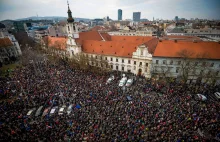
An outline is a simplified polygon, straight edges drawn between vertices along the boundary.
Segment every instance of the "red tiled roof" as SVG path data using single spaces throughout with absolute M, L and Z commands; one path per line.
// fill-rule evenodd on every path
M 0 38 L 0 47 L 5 47 L 12 46 L 13 45 L 10 39 L 8 37 L 6 38 Z
M 87 40 L 83 42 L 83 44 L 82 48 L 83 52 L 87 53 L 96 54 L 108 55 L 113 56 L 128 57 L 132 57 L 132 53 L 136 51 L 136 48 L 137 44 L 131 43 L 122 42 L 112 41 L 101 41 Z
M 168 40 L 165 40 L 161 42 L 158 42 L 156 49 L 153 56 L 156 57 L 181 57 L 180 53 L 186 51 L 190 54 L 190 57 L 188 58 L 202 58 L 202 56 L 205 55 L 203 58 L 210 59 L 220 59 L 220 43 L 216 42 L 205 42 L 201 41 L 197 42 L 187 41 L 178 41 L 176 42 Z M 198 56 L 199 55 L 201 56 Z
M 154 38 L 152 37 L 141 37 L 141 38 L 137 36 L 133 37 L 131 36 L 112 36 L 110 37 L 114 40 L 110 41 L 101 41 L 87 40 L 83 41 L 82 48 L 83 52 L 87 53 L 96 54 L 106 55 L 124 57 L 132 57 L 133 52 L 135 52 L 137 47 L 138 46 L 144 43 L 147 45 L 146 41 L 147 42 L 152 39 Z M 149 43 L 149 46 L 153 48 L 153 46 L 156 41 L 150 41 L 153 43 Z
M 145 36 L 111 36 L 111 40 L 113 41 L 124 42 L 128 43 L 126 42 L 133 43 L 137 43 L 135 44 L 139 45 L 148 41 L 154 38 L 155 37 Z
M 145 47 L 148 47 L 148 52 L 151 54 L 153 54 L 159 41 L 158 38 L 154 38 L 148 41 L 149 42 L 143 43 L 147 46 Z
M 111 36 L 107 33 L 100 33 L 101 35 L 105 40 L 106 41 L 111 41 Z
M 48 46 L 51 47 L 56 47 L 54 48 L 65 50 L 66 48 L 67 38 L 63 37 L 51 37 L 49 36 L 44 38 L 48 38 Z
M 92 40 L 101 41 L 102 39 L 98 32 L 96 31 L 91 31 L 87 32 L 83 32 L 79 33 L 79 38 L 77 39 L 76 40 L 77 43 L 81 45 L 83 44 L 81 43 L 85 40 Z

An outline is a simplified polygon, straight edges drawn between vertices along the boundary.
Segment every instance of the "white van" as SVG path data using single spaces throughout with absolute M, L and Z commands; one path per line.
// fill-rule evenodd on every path
M 128 79 L 127 83 L 126 84 L 127 87 L 131 86 L 133 82 L 133 79 Z
M 120 80 L 119 85 L 120 87 L 124 86 L 127 80 L 127 79 L 128 78 L 124 77 Z

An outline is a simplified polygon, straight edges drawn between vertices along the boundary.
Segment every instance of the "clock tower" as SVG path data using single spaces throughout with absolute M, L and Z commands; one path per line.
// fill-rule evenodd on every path
M 79 35 L 78 28 L 75 22 L 74 21 L 73 16 L 72 18 L 72 13 L 69 7 L 69 3 L 67 1 L 68 7 L 68 17 L 67 22 L 68 22 L 66 26 L 67 33 L 68 37 L 67 44 L 67 49 L 70 53 L 70 57 L 71 57 L 76 54 L 81 52 L 81 47 L 79 47 L 76 43 L 75 39 L 79 38 Z

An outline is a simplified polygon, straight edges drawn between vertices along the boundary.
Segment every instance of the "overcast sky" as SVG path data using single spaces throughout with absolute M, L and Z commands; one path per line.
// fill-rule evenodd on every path
M 161 19 L 172 19 L 176 16 L 183 18 L 195 18 L 216 19 L 220 19 L 220 0 L 69 0 L 70 8 L 72 12 L 73 17 L 90 18 L 102 18 L 108 16 L 112 19 L 117 20 L 117 13 L 118 9 L 123 9 L 123 19 L 132 19 L 132 12 L 141 12 L 141 18 L 146 18 L 152 21 L 153 17 Z M 67 17 L 67 0 L 0 0 L 0 20 L 24 18 L 37 15 L 40 16 L 63 16 Z

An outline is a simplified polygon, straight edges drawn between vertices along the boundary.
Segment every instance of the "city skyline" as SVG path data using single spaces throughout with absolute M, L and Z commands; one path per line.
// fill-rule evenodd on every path
M 180 18 L 184 18 L 188 19 L 192 18 L 209 19 L 220 19 L 220 7 L 219 9 L 220 1 L 218 0 L 209 0 L 211 1 L 203 0 L 195 0 L 193 1 L 187 0 L 184 1 L 180 0 L 128 0 L 124 1 L 120 0 L 110 0 L 112 1 L 104 0 L 95 0 L 91 2 L 87 0 L 80 0 L 82 1 L 73 0 L 69 1 L 69 2 L 73 17 L 90 18 L 102 18 L 108 16 L 114 20 L 118 19 L 118 9 L 122 9 L 123 13 L 123 20 L 128 19 L 132 19 L 133 12 L 140 11 L 141 13 L 141 18 L 146 18 L 152 21 L 153 17 L 156 19 L 174 19 L 176 15 Z M 13 0 L 1 0 L 0 5 L 0 10 L 1 14 L 0 16 L 0 20 L 10 19 L 14 20 L 16 19 L 29 17 L 34 16 L 62 16 L 67 17 L 67 1 L 63 0 L 38 0 L 40 1 L 32 0 L 17 0 L 15 4 Z

